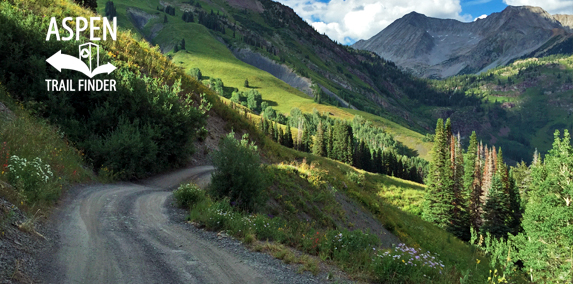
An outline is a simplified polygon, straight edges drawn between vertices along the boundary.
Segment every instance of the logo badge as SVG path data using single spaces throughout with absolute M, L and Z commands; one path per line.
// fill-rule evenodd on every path
M 77 58 L 67 54 L 63 54 L 59 51 L 46 60 L 51 65 L 60 72 L 64 69 L 74 70 L 82 73 L 92 79 L 96 75 L 104 73 L 110 74 L 117 68 L 110 63 L 105 64 L 100 66 L 99 53 L 99 45 L 90 42 L 80 45 L 79 46 L 79 55 Z M 87 59 L 89 64 L 87 64 L 81 59 Z

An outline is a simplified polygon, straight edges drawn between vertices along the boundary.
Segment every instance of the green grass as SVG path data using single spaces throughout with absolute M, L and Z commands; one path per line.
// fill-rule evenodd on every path
M 59 197 L 63 190 L 67 189 L 70 185 L 82 182 L 86 182 L 94 179 L 94 175 L 86 169 L 83 154 L 70 145 L 59 130 L 41 119 L 35 118 L 26 111 L 23 105 L 14 100 L 0 84 L 0 101 L 13 111 L 13 115 L 9 117 L 4 116 L 0 118 L 0 166 L 1 170 L 0 180 L 11 185 L 11 187 L 0 186 L 0 195 L 30 213 L 34 213 L 36 209 L 45 209 L 50 207 Z M 30 162 L 37 158 L 42 159 L 42 164 L 48 166 L 53 174 L 46 182 L 40 182 L 33 188 L 26 187 L 27 183 L 32 181 L 30 176 L 11 177 L 9 166 L 14 156 L 24 158 Z
M 326 195 L 328 191 L 316 189 L 315 180 L 342 192 L 372 212 L 386 227 L 397 235 L 401 241 L 410 246 L 440 254 L 439 258 L 446 264 L 448 276 L 439 282 L 450 282 L 465 271 L 471 271 L 478 283 L 487 278 L 487 267 L 475 265 L 475 259 L 479 257 L 485 265 L 486 259 L 482 257 L 470 246 L 456 239 L 450 234 L 427 222 L 388 203 L 386 199 L 379 196 L 380 191 L 390 192 L 396 195 L 400 192 L 416 192 L 421 190 L 422 186 L 396 179 L 375 175 L 365 174 L 364 184 L 359 184 L 350 178 L 353 172 L 362 173 L 342 163 L 285 148 L 271 141 L 258 132 L 257 128 L 243 117 L 221 103 L 213 93 L 182 74 L 180 70 L 169 63 L 153 64 L 164 59 L 155 50 L 151 50 L 145 43 L 134 41 L 129 34 L 123 33 L 118 35 L 119 43 L 105 45 L 127 64 L 138 70 L 144 70 L 152 76 L 165 77 L 165 82 L 172 82 L 177 79 L 182 79 L 182 89 L 191 92 L 206 92 L 213 105 L 213 114 L 219 116 L 236 130 L 244 130 L 250 133 L 252 138 L 257 141 L 263 150 L 265 161 L 271 164 L 277 164 L 281 162 L 306 159 L 310 166 L 314 161 L 317 168 L 327 173 L 316 179 L 316 174 L 299 165 L 297 169 L 296 178 L 294 171 L 286 170 L 280 173 L 284 178 L 283 186 L 290 185 L 289 189 L 293 194 L 297 188 L 301 188 L 302 203 L 293 198 L 295 208 L 314 215 L 317 220 L 326 220 L 327 216 L 313 213 L 315 209 L 310 206 L 323 207 L 331 215 L 339 210 L 337 206 L 328 207 L 333 200 L 327 196 L 320 197 L 320 194 Z M 269 218 L 261 214 L 253 217 L 253 222 L 260 224 L 274 222 L 271 228 L 260 226 L 252 231 L 241 230 L 246 237 L 253 233 L 260 239 L 275 239 L 300 245 L 303 250 L 334 261 L 353 274 L 369 267 L 371 256 L 368 238 L 357 233 L 356 242 L 362 248 L 368 248 L 369 253 L 361 250 L 348 250 L 349 254 L 335 254 L 331 248 L 317 248 L 314 244 L 314 238 L 309 237 L 308 233 L 320 235 L 325 245 L 331 245 L 335 233 L 340 232 L 351 238 L 352 233 L 333 229 L 328 231 L 328 240 L 324 230 L 318 231 L 317 228 L 292 225 L 288 226 L 278 218 Z M 247 224 L 237 221 L 242 220 L 243 214 L 236 212 L 232 213 L 236 222 L 216 223 L 231 220 L 226 215 L 222 216 L 217 209 L 232 211 L 225 202 L 211 203 L 206 199 L 194 206 L 195 214 L 191 213 L 192 218 L 201 218 L 213 228 L 225 228 L 237 232 L 241 228 L 246 228 Z M 419 276 L 411 276 L 409 282 L 417 283 L 424 282 Z M 290 233 L 278 233 L 280 228 L 288 228 Z M 351 118 L 352 114 L 341 109 L 336 109 Z M 408 279 L 410 271 L 401 272 Z M 212 60 L 212 65 L 225 60 Z M 226 76 L 243 76 L 230 73 Z M 212 215 L 201 214 L 208 211 Z M 209 216 L 220 218 L 211 220 Z M 238 86 L 242 86 L 242 77 Z M 215 76 L 206 72 L 208 76 Z
M 383 279 L 392 283 L 431 283 L 421 275 L 417 275 L 421 270 L 402 270 L 401 266 L 387 259 L 383 264 L 365 265 L 372 262 L 370 253 L 364 254 L 360 251 L 350 252 L 352 258 L 344 259 L 334 255 L 327 248 L 329 238 L 340 233 L 350 238 L 343 230 L 350 228 L 332 225 L 344 217 L 341 206 L 333 196 L 336 191 L 345 194 L 372 213 L 407 246 L 427 252 L 436 253 L 445 266 L 442 274 L 434 273 L 432 283 L 450 283 L 459 279 L 463 273 L 470 273 L 470 283 L 482 283 L 487 278 L 489 269 L 488 260 L 475 248 L 461 241 L 438 227 L 423 220 L 418 216 L 423 195 L 424 186 L 416 183 L 378 174 L 365 173 L 343 163 L 282 147 L 264 137 L 263 155 L 271 161 L 295 160 L 300 162 L 274 164 L 267 166 L 269 176 L 273 177 L 274 185 L 268 188 L 269 205 L 252 218 L 264 218 L 256 222 L 271 224 L 272 232 L 258 231 L 259 227 L 244 223 L 246 215 L 239 213 L 220 214 L 234 210 L 223 204 L 206 201 L 191 208 L 190 218 L 213 230 L 225 230 L 239 238 L 246 238 L 250 244 L 253 238 L 267 240 L 291 246 L 305 253 L 318 256 L 324 260 L 336 264 L 351 275 L 364 280 Z M 384 278 L 374 271 L 387 271 L 375 267 L 393 267 L 390 272 L 399 275 L 393 280 Z M 314 236 L 319 231 L 318 241 L 305 237 L 309 235 Z M 328 214 L 321 214 L 312 207 L 316 207 Z M 306 216 L 307 220 L 300 223 L 300 216 Z M 313 246 L 314 241 L 320 243 L 317 247 Z M 481 264 L 476 266 L 476 259 L 480 260 Z M 275 218 L 269 219 L 266 214 L 270 214 Z M 360 178 L 351 178 L 356 173 Z M 358 246 L 367 246 L 365 242 Z
M 220 78 L 226 87 L 234 87 L 242 91 L 248 89 L 243 86 L 246 78 L 249 82 L 251 87 L 255 88 L 272 107 L 281 113 L 288 114 L 292 108 L 300 108 L 303 112 L 310 113 L 315 109 L 322 113 L 329 113 L 333 116 L 342 119 L 351 119 L 357 114 L 376 122 L 395 135 L 396 139 L 411 149 L 418 151 L 421 157 L 428 159 L 428 152 L 431 147 L 426 143 L 420 142 L 423 135 L 391 121 L 365 112 L 316 103 L 307 95 L 264 71 L 238 60 L 223 43 L 216 39 L 209 30 L 202 25 L 195 23 L 186 23 L 181 19 L 180 10 L 176 16 L 168 16 L 169 21 L 153 41 L 154 44 L 164 44 L 171 45 L 184 39 L 186 43 L 186 50 L 180 51 L 175 54 L 171 51 L 167 52 L 173 56 L 172 62 L 187 72 L 193 68 L 199 68 L 204 76 L 211 78 Z M 158 0 L 148 0 L 139 2 L 127 0 L 114 1 L 117 8 L 119 21 L 118 25 L 134 30 L 132 23 L 126 20 L 125 7 L 137 7 L 152 15 L 159 11 L 155 9 L 159 4 Z M 313 80 L 317 81 L 332 91 L 336 91 L 329 82 L 315 76 L 310 73 Z M 144 29 L 145 33 L 156 22 L 163 22 L 163 12 L 158 19 L 151 20 Z M 251 16 L 259 25 L 266 25 L 260 15 L 253 12 Z M 308 51 L 309 56 L 313 61 L 322 62 Z M 105 7 L 105 1 L 98 1 L 99 7 Z M 103 8 L 99 9 L 103 13 Z M 201 4 L 206 7 L 202 1 Z M 307 50 L 299 46 L 303 50 Z

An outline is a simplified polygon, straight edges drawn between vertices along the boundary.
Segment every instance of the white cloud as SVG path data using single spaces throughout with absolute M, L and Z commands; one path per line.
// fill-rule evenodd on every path
M 474 22 L 480 19 L 484 19 L 488 16 L 485 14 L 482 15 L 474 19 Z
M 521 6 L 525 5 L 532 6 L 537 6 L 542 8 L 551 14 L 573 14 L 573 1 L 569 0 L 503 0 L 504 4 L 515 6 Z
M 318 32 L 327 34 L 330 38 L 339 42 L 348 44 L 360 39 L 367 39 L 376 34 L 397 19 L 413 11 L 432 17 L 443 18 L 451 18 L 471 22 L 474 18 L 470 15 L 461 15 L 462 9 L 459 0 L 434 0 L 430 1 L 408 0 L 332 0 L 326 4 L 317 0 L 277 0 L 294 9 L 296 13 L 313 26 Z

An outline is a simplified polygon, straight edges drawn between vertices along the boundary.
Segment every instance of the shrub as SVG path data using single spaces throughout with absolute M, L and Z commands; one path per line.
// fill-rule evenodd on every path
M 115 79 L 117 83 L 116 92 L 79 91 L 75 92 L 57 91 L 47 92 L 45 78 L 60 80 L 67 79 L 75 80 L 85 78 L 81 73 L 63 70 L 60 72 L 47 63 L 46 59 L 60 50 L 65 54 L 76 54 L 81 41 L 45 41 L 45 31 L 49 23 L 40 16 L 22 12 L 7 2 L 0 2 L 0 25 L 4 32 L 0 34 L 0 80 L 5 84 L 7 91 L 17 96 L 16 99 L 36 114 L 59 126 L 70 141 L 85 152 L 87 160 L 93 165 L 94 169 L 107 168 L 122 178 L 139 178 L 184 164 L 193 150 L 193 140 L 196 132 L 204 123 L 204 115 L 192 105 L 191 97 L 182 93 L 180 82 L 167 80 L 162 77 L 152 78 L 142 74 L 130 64 L 116 59 L 109 45 L 103 45 L 100 58 L 103 62 L 109 62 L 118 68 L 110 74 L 100 74 L 97 79 Z M 134 55 L 129 55 L 128 61 L 140 60 Z M 127 137 L 132 134 L 138 138 L 131 142 Z M 118 45 L 123 37 L 118 35 Z
M 359 186 L 363 186 L 365 181 L 365 177 L 364 173 L 358 173 L 354 171 L 350 170 L 352 171 L 347 172 L 347 176 L 348 178 Z
M 202 74 L 199 68 L 194 68 L 190 70 L 189 73 L 192 77 L 199 81 L 201 81 L 203 78 Z
M 253 142 L 249 144 L 247 134 L 240 140 L 235 139 L 233 131 L 221 140 L 219 150 L 212 152 L 211 157 L 214 165 L 216 169 L 212 175 L 211 190 L 214 196 L 219 198 L 228 197 L 233 204 L 238 207 L 245 210 L 254 211 L 258 205 L 262 203 L 262 193 L 265 187 L 265 176 L 261 167 L 260 160 L 257 149 Z
M 187 183 L 189 184 L 184 184 L 180 185 L 178 189 L 173 192 L 174 197 L 179 207 L 189 208 L 202 201 L 205 199 L 205 191 L 201 189 L 196 185 L 192 183 Z
M 48 184 L 52 182 L 54 176 L 49 165 L 42 162 L 41 158 L 37 157 L 31 161 L 29 161 L 25 158 L 21 158 L 15 155 L 14 155 L 9 158 L 8 171 L 7 177 L 10 184 L 14 186 L 19 193 L 27 202 L 33 202 L 37 200 L 45 184 Z

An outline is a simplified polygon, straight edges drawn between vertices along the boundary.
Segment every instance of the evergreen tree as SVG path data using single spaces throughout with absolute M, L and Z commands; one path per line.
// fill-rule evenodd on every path
M 188 22 L 194 22 L 194 20 L 193 13 L 191 12 L 184 12 L 182 16 L 183 21 Z
M 450 166 L 450 155 L 448 139 L 449 135 L 444 128 L 444 123 L 442 119 L 438 119 L 435 134 L 434 145 L 432 149 L 433 154 L 432 159 L 433 163 L 430 165 L 430 169 L 426 179 L 426 189 L 423 207 L 423 218 L 428 221 L 434 223 L 443 228 L 449 228 L 452 217 L 454 196 L 452 190 L 453 186 L 452 175 L 452 170 Z
M 261 120 L 260 127 L 262 133 L 266 135 L 267 131 L 267 127 L 265 118 L 261 116 Z
M 452 135 L 450 145 L 453 181 L 453 185 L 454 203 L 453 214 L 450 231 L 460 239 L 466 241 L 470 241 L 470 223 L 468 201 L 468 197 L 464 188 L 464 162 L 462 149 L 460 141 L 460 136 L 458 133 L 457 137 Z
M 471 227 L 478 230 L 481 224 L 480 220 L 481 218 L 479 209 L 481 205 L 480 199 L 481 193 L 481 162 L 479 149 L 476 132 L 474 131 L 470 137 L 470 142 L 464 164 L 463 190 L 462 194 L 466 200 L 465 206 L 468 210 Z
M 374 172 L 378 173 L 382 173 L 382 157 L 381 152 L 383 152 L 379 149 L 377 149 L 376 151 L 375 149 L 373 156 L 373 160 L 372 165 L 373 163 L 373 168 Z
M 175 46 L 173 50 L 173 53 L 177 53 L 179 50 L 179 45 L 177 44 L 175 44 Z
M 363 141 L 361 147 L 361 151 L 362 151 L 361 155 L 361 159 L 362 169 L 367 170 L 365 171 L 373 172 L 371 168 L 372 161 L 372 157 L 370 149 L 368 146 L 368 144 Z
M 333 127 L 329 124 L 328 123 L 327 132 L 328 132 L 327 143 L 326 148 L 327 146 L 327 157 L 333 159 L 334 159 L 333 147 L 334 143 L 334 137 L 333 139 L 334 132 Z
M 271 120 L 269 123 L 269 130 L 268 134 L 271 138 L 272 139 L 274 140 L 274 135 L 275 131 L 274 128 L 273 123 Z
M 249 88 L 249 83 L 248 79 L 245 79 L 244 86 L 245 88 Z
M 317 127 L 317 131 L 314 142 L 313 149 L 313 154 L 321 156 L 326 156 L 326 152 L 327 152 L 323 127 L 322 121 L 320 121 Z
M 508 223 L 509 228 L 511 234 L 516 235 L 523 230 L 521 228 L 521 223 L 523 212 L 522 201 L 518 190 L 515 184 L 515 180 L 510 176 L 509 199 L 509 205 L 510 219 Z
M 279 130 L 278 132 L 279 126 L 276 122 L 271 122 L 274 124 L 272 138 L 273 136 L 273 141 L 278 142 L 278 136 Z
M 278 130 L 277 141 L 280 144 L 284 146 L 285 144 L 284 133 L 282 127 L 279 126 L 281 125 L 277 125 Z
M 180 48 L 181 50 L 185 50 L 185 41 L 183 38 L 181 41 Z
M 521 198 L 522 204 L 527 204 L 527 195 L 529 190 L 531 186 L 531 177 L 530 179 L 531 172 L 530 167 L 523 161 L 515 166 L 511 168 L 510 174 L 515 181 L 515 186 L 517 191 L 518 191 Z
M 523 245 L 520 249 L 520 256 L 531 278 L 531 282 L 540 283 L 566 283 L 573 278 L 573 169 L 573 149 L 569 132 L 565 130 L 562 140 L 559 131 L 555 131 L 555 139 L 552 148 L 546 156 L 543 162 L 541 158 L 536 157 L 531 170 L 532 183 L 528 201 L 523 218 L 523 228 L 524 234 L 520 239 Z
M 480 229 L 481 234 L 485 235 L 488 231 L 493 236 L 497 238 L 505 238 L 510 231 L 511 231 L 507 224 L 510 214 L 507 204 L 509 204 L 509 200 L 507 195 L 504 191 L 504 185 L 498 172 L 493 177 L 490 189 L 488 191 L 488 195 L 486 203 L 483 208 L 483 224 Z
M 290 148 L 293 148 L 294 144 L 291 130 L 290 125 L 287 124 L 286 129 L 286 146 Z
M 113 19 L 113 17 L 117 17 L 117 12 L 113 2 L 111 1 L 107 1 L 106 4 L 104 12 L 105 12 L 105 16 L 109 19 Z
M 166 15 L 164 15 L 164 23 L 168 23 L 168 20 Z
M 488 192 L 488 191 L 491 186 L 493 176 L 494 172 L 493 168 L 493 160 L 491 152 L 487 147 L 484 147 L 484 155 L 485 157 L 482 178 L 482 194 L 480 197 L 480 203 L 484 206 L 487 200 Z
M 301 144 L 299 147 L 300 151 L 307 152 L 309 152 L 310 148 L 310 142 L 311 136 L 310 136 L 308 127 L 305 125 L 304 124 L 301 140 Z
M 347 144 L 346 151 L 346 158 L 345 162 L 348 164 L 352 164 L 353 163 L 352 156 L 353 158 L 354 145 L 354 141 L 352 133 L 352 129 L 351 126 L 347 125 L 346 127 L 347 133 L 346 146 Z
M 73 2 L 75 2 L 83 7 L 88 9 L 94 12 L 95 13 L 97 9 L 97 1 L 95 0 L 76 0 Z

